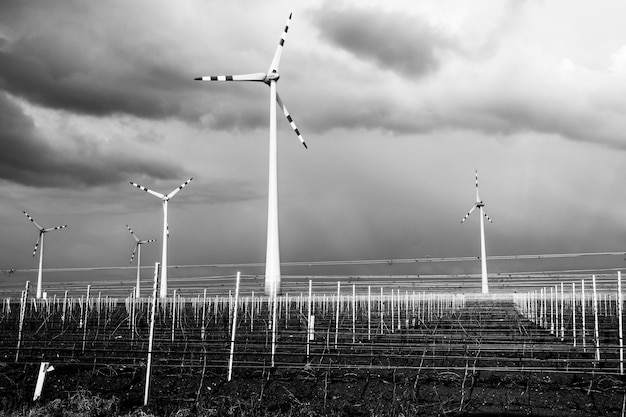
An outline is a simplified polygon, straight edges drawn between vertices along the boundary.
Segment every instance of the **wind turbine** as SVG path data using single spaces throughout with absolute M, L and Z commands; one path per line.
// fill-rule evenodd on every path
M 155 242 L 157 239 L 140 240 L 134 233 L 130 226 L 126 225 L 127 228 L 135 240 L 136 243 L 130 259 L 131 264 L 134 258 L 136 252 L 137 254 L 137 280 L 136 284 L 135 297 L 138 298 L 140 297 L 140 275 L 141 253 L 141 245 L 147 243 Z
M 465 215 L 461 221 L 462 224 L 470 215 L 477 207 L 479 209 L 480 221 L 481 247 L 481 257 L 480 255 L 481 263 L 482 287 L 482 294 L 489 294 L 487 273 L 486 256 L 485 240 L 484 223 L 484 218 L 485 218 L 492 223 L 492 219 L 488 216 L 484 210 L 484 205 L 485 205 L 479 196 L 478 187 L 478 174 L 476 169 L 476 202 L 469 212 Z
M 265 284 L 265 291 L 267 295 L 279 294 L 281 277 L 280 268 L 279 235 L 278 226 L 278 200 L 277 167 L 276 110 L 276 103 L 280 108 L 303 145 L 307 148 L 306 144 L 288 111 L 277 92 L 277 82 L 280 77 L 278 70 L 282 51 L 292 14 L 290 13 L 272 61 L 267 72 L 263 72 L 237 75 L 203 76 L 195 78 L 195 80 L 210 81 L 243 81 L 262 82 L 270 87 L 269 157 L 268 215 Z
M 173 191 L 166 195 L 157 192 L 149 189 L 131 181 L 130 184 L 162 200 L 163 212 L 163 234 L 162 249 L 161 278 L 160 297 L 163 298 L 167 297 L 167 255 L 169 231 L 167 217 L 168 219 L 168 201 L 172 198 L 183 188 L 193 180 L 193 178 L 191 178 L 185 182 Z
M 39 230 L 39 235 L 34 248 L 33 253 L 33 257 L 34 257 L 40 245 L 41 247 L 40 252 L 37 284 L 36 297 L 38 299 L 42 297 L 42 267 L 43 263 L 44 243 L 44 234 L 48 232 L 68 227 L 67 225 L 59 226 L 51 228 L 44 228 L 37 223 L 27 212 L 23 211 L 26 216 Z

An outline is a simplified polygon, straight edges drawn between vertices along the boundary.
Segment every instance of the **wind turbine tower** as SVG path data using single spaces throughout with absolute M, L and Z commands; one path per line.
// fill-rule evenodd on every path
M 147 243 L 155 242 L 157 239 L 140 240 L 134 233 L 130 226 L 126 225 L 127 228 L 135 240 L 136 243 L 130 259 L 131 264 L 134 258 L 136 252 L 137 254 L 137 279 L 135 291 L 135 297 L 140 299 L 140 276 L 141 254 L 141 245 Z
M 34 257 L 40 245 L 41 248 L 40 251 L 37 285 L 36 294 L 36 298 L 39 299 L 42 297 L 42 278 L 44 246 L 44 234 L 51 231 L 56 230 L 62 229 L 67 227 L 67 225 L 59 226 L 51 228 L 44 228 L 37 223 L 27 212 L 23 211 L 26 216 L 39 230 L 39 235 L 34 248 L 33 253 L 33 257 Z
M 277 83 L 280 77 L 278 70 L 283 47 L 289 27 L 292 15 L 290 14 L 270 66 L 267 72 L 263 72 L 237 75 L 204 76 L 195 78 L 195 80 L 210 81 L 240 81 L 261 82 L 270 87 L 270 98 L 269 102 L 270 108 L 269 135 L 269 173 L 267 239 L 265 281 L 265 291 L 266 295 L 280 294 L 280 282 L 281 284 L 279 241 L 278 212 L 277 158 L 276 119 L 276 103 L 280 108 L 303 145 L 307 148 L 306 144 L 288 111 L 277 92 Z
M 487 271 L 486 256 L 484 221 L 485 218 L 492 223 L 492 219 L 488 216 L 484 210 L 485 203 L 479 198 L 478 183 L 478 174 L 476 170 L 476 181 L 475 185 L 476 193 L 476 201 L 474 205 L 461 221 L 463 223 L 477 207 L 479 209 L 480 223 L 481 251 L 480 260 L 481 258 L 481 271 L 482 293 L 487 295 L 489 292 Z
M 191 178 L 185 182 L 173 191 L 166 195 L 157 192 L 149 189 L 131 181 L 130 184 L 162 200 L 163 214 L 163 230 L 162 251 L 161 274 L 161 278 L 160 297 L 163 298 L 167 297 L 167 265 L 168 243 L 169 232 L 168 223 L 168 202 L 183 188 L 193 180 L 193 178 Z

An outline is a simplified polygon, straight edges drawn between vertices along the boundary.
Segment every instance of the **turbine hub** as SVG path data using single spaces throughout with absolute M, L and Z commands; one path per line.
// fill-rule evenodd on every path
M 273 81 L 278 81 L 279 77 L 280 79 L 280 74 L 275 71 L 271 72 L 272 73 L 267 74 L 263 82 L 269 85 L 270 82 Z
M 476 207 L 484 207 L 485 205 L 482 201 L 478 201 L 476 204 Z

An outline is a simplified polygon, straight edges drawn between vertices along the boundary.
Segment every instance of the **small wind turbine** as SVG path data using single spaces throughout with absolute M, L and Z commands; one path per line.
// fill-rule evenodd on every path
M 470 215 L 477 207 L 479 209 L 480 221 L 481 247 L 481 257 L 480 255 L 481 263 L 482 287 L 482 294 L 489 294 L 487 273 L 486 256 L 485 240 L 484 223 L 484 218 L 485 218 L 492 223 L 491 219 L 486 213 L 483 208 L 485 204 L 483 202 L 479 197 L 478 186 L 478 174 L 476 170 L 476 202 L 469 212 L 465 215 L 461 221 L 462 224 Z
M 137 279 L 135 293 L 135 298 L 140 298 L 140 275 L 141 253 L 141 245 L 147 243 L 155 242 L 157 239 L 140 240 L 134 233 L 130 226 L 126 225 L 127 228 L 135 240 L 136 243 L 130 259 L 131 264 L 134 258 L 136 252 L 137 254 Z
M 156 192 L 131 181 L 129 182 L 136 187 L 162 200 L 163 212 L 163 234 L 162 247 L 161 278 L 160 297 L 163 298 L 167 297 L 167 255 L 169 231 L 168 224 L 168 201 L 172 198 L 183 188 L 194 179 L 191 178 L 185 182 L 173 191 L 166 195 Z
M 227 75 L 198 77 L 194 80 L 211 81 L 243 81 L 262 82 L 270 87 L 269 168 L 268 213 L 267 240 L 265 282 L 265 291 L 267 295 L 279 294 L 281 277 L 280 270 L 279 236 L 278 225 L 277 154 L 276 123 L 276 103 L 278 103 L 289 123 L 303 145 L 307 148 L 306 144 L 288 111 L 277 92 L 277 82 L 280 77 L 278 71 L 280 58 L 292 15 L 290 14 L 285 26 L 279 43 L 269 68 L 267 72 L 238 75 Z
M 38 273 L 38 277 L 36 295 L 37 300 L 42 297 L 42 272 L 44 248 L 44 234 L 51 231 L 61 229 L 68 227 L 67 225 L 59 226 L 52 228 L 44 228 L 37 223 L 27 212 L 23 211 L 26 216 L 39 230 L 39 235 L 34 248 L 33 253 L 33 257 L 34 257 L 40 245 L 41 247 L 40 252 Z

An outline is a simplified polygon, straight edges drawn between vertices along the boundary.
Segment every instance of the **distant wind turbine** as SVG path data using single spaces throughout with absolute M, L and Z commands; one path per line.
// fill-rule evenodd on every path
M 256 73 L 237 75 L 206 76 L 195 78 L 195 80 L 210 81 L 243 81 L 262 82 L 270 87 L 269 170 L 268 211 L 267 242 L 265 280 L 265 291 L 267 295 L 279 294 L 281 277 L 280 270 L 280 263 L 278 217 L 277 155 L 276 122 L 276 103 L 278 103 L 289 123 L 303 145 L 308 148 L 288 111 L 277 92 L 277 82 L 280 76 L 278 72 L 280 58 L 292 15 L 290 14 L 270 66 L 266 73 Z
M 39 235 L 34 247 L 33 254 L 33 258 L 41 245 L 39 261 L 38 278 L 37 283 L 36 298 L 38 299 L 42 297 L 42 278 L 44 246 L 44 234 L 51 231 L 62 229 L 68 227 L 67 225 L 59 226 L 51 228 L 44 228 L 37 223 L 27 212 L 23 211 L 26 216 L 39 230 Z
M 478 174 L 476 170 L 476 202 L 469 212 L 465 215 L 461 221 L 462 224 L 470 215 L 477 207 L 479 209 L 480 221 L 481 249 L 481 257 L 480 255 L 481 263 L 482 287 L 482 294 L 489 294 L 487 271 L 486 258 L 484 223 L 484 218 L 487 218 L 488 221 L 492 223 L 491 219 L 486 213 L 483 208 L 485 204 L 483 202 L 479 197 L 478 186 Z
M 156 192 L 131 181 L 130 184 L 162 200 L 163 212 L 163 236 L 162 247 L 161 278 L 160 297 L 163 298 L 167 297 L 167 256 L 169 232 L 168 223 L 168 201 L 172 198 L 183 188 L 193 180 L 193 178 L 191 178 L 185 182 L 173 191 L 166 195 Z
M 134 233 L 130 226 L 126 225 L 127 228 L 135 240 L 136 243 L 130 259 L 131 264 L 134 258 L 136 252 L 137 254 L 137 279 L 135 293 L 135 298 L 140 298 L 140 275 L 141 253 L 141 245 L 147 243 L 155 242 L 157 239 L 140 240 Z

